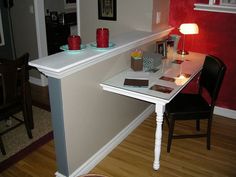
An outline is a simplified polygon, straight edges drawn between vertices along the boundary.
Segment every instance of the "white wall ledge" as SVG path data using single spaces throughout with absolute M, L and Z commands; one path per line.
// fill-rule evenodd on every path
M 197 3 L 193 5 L 195 6 L 194 10 L 206 11 L 215 12 L 227 13 L 231 13 L 236 14 L 236 6 L 232 6 L 218 5 L 213 5 L 205 4 Z
M 120 35 L 110 39 L 111 42 L 115 43 L 115 47 L 108 50 L 99 50 L 92 48 L 88 45 L 86 49 L 81 51 L 76 54 L 72 54 L 66 51 L 45 57 L 35 60 L 29 62 L 29 65 L 35 67 L 47 76 L 55 78 L 60 79 L 81 70 L 102 61 L 122 53 L 130 50 L 134 48 L 142 45 L 156 40 L 169 34 L 169 32 L 173 29 L 172 26 L 158 32 L 154 32 L 134 31 Z

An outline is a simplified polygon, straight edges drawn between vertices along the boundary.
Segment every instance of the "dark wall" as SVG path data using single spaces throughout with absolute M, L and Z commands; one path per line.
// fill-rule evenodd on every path
M 193 10 L 196 0 L 171 0 L 170 7 L 170 11 L 169 22 L 171 26 L 178 28 L 181 23 L 192 22 L 198 23 L 199 29 L 199 34 L 195 35 L 187 36 L 185 43 L 186 49 L 191 51 L 214 55 L 222 59 L 226 65 L 227 69 L 226 73 L 217 103 L 217 107 L 218 106 L 230 109 L 236 110 L 236 54 L 236 14 L 214 12 L 198 11 Z M 191 90 L 194 89 L 193 83 L 187 90 Z M 176 28 L 172 33 L 179 34 L 179 32 Z M 181 40 L 179 45 L 181 47 Z
M 12 33 L 12 27 L 10 22 L 11 22 L 10 16 L 10 12 L 9 8 L 5 7 L 4 1 L 0 1 L 0 8 L 2 20 L 3 33 L 4 37 L 5 44 L 2 46 L 0 46 L 0 58 L 14 59 L 14 49 Z

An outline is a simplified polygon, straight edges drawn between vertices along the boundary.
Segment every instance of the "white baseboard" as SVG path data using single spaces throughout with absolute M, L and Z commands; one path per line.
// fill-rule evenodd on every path
M 58 172 L 56 172 L 55 175 L 57 177 L 67 177 L 63 175 Z
M 154 106 L 155 105 L 151 105 L 146 109 L 137 117 L 127 126 L 118 134 L 110 141 L 97 152 L 89 159 L 82 165 L 72 173 L 69 177 L 77 177 L 81 175 L 86 174 L 90 171 L 102 160 L 118 145 L 136 128 L 151 114 L 155 111 Z M 55 173 L 56 177 L 65 177 L 65 176 L 61 174 L 58 172 Z
M 222 116 L 229 118 L 236 119 L 236 110 L 232 110 L 224 108 L 218 107 L 216 106 L 214 110 L 214 114 Z
M 29 80 L 29 82 L 36 85 L 41 86 L 41 79 L 39 78 L 31 77 L 30 75 Z
M 31 76 L 29 78 L 29 82 L 36 85 L 44 87 L 48 85 L 47 80 L 46 82 L 40 78 L 36 78 Z

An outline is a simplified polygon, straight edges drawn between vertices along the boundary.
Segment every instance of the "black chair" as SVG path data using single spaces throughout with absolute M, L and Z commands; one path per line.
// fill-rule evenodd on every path
M 166 105 L 165 117 L 169 126 L 169 132 L 168 139 L 167 152 L 170 152 L 171 145 L 172 139 L 187 138 L 207 137 L 207 149 L 210 150 L 210 143 L 211 133 L 212 119 L 214 108 L 216 101 L 221 85 L 226 69 L 226 67 L 223 62 L 219 59 L 213 56 L 206 56 L 201 73 L 199 78 L 198 85 L 198 93 L 194 94 L 186 93 L 179 93 L 171 102 Z M 196 120 L 196 130 L 199 132 L 195 134 L 179 135 L 173 135 L 175 122 L 178 120 Z M 206 133 L 199 133 L 200 129 L 200 119 L 207 119 L 207 128 Z M 207 92 L 210 100 L 205 99 Z
M 32 134 L 31 130 L 34 127 L 33 122 L 33 118 L 31 100 L 31 95 L 29 81 L 28 66 L 28 62 L 29 54 L 27 53 L 15 60 L 0 59 L 0 121 L 8 120 L 10 116 L 19 122 L 15 126 L 10 126 L 0 133 L 0 146 L 2 154 L 5 155 L 6 153 L 3 142 L 1 136 L 14 129 L 24 123 L 26 128 L 27 133 L 29 138 L 32 138 Z M 14 114 L 19 112 L 22 111 L 24 119 L 22 120 L 14 116 Z

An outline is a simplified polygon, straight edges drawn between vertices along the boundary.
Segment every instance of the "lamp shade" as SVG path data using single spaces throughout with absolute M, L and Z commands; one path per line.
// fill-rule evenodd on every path
M 186 35 L 187 34 L 198 34 L 199 33 L 199 29 L 197 24 L 195 23 L 183 23 L 185 24 L 181 24 L 179 29 L 181 33 Z

